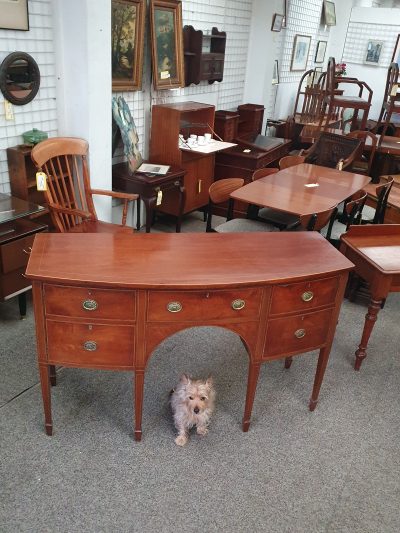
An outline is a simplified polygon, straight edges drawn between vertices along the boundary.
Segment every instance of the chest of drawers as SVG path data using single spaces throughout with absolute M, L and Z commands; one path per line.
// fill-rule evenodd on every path
M 241 337 L 249 355 L 249 373 L 243 424 L 244 431 L 248 431 L 260 366 L 265 361 L 285 357 L 286 367 L 290 366 L 292 356 L 316 349 L 321 350 L 309 409 L 315 408 L 337 321 L 348 273 L 353 265 L 316 232 L 299 233 L 199 234 L 140 234 L 131 236 L 51 234 L 36 237 L 26 273 L 33 283 L 38 355 L 47 433 L 52 434 L 50 399 L 50 370 L 55 365 L 124 370 L 133 370 L 135 375 L 135 438 L 140 441 L 145 367 L 152 353 L 159 343 L 176 332 L 189 327 L 210 325 L 228 328 Z

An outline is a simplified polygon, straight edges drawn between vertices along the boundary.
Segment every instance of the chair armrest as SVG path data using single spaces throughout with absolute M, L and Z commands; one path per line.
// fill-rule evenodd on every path
M 54 211 L 61 213 L 77 216 L 81 217 L 85 219 L 94 219 L 93 215 L 89 212 L 77 209 L 74 209 L 65 207 L 61 207 L 51 203 L 48 203 L 48 207 Z
M 139 196 L 138 194 L 119 192 L 94 189 L 90 189 L 90 193 L 92 194 L 101 195 L 105 195 L 110 196 L 114 198 L 124 199 L 130 201 L 136 200 Z

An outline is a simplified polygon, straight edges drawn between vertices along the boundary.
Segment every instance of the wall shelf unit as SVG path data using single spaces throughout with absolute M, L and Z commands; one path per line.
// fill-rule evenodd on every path
M 223 78 L 226 38 L 226 32 L 219 32 L 217 28 L 213 27 L 210 33 L 199 30 L 195 30 L 194 27 L 189 25 L 184 27 L 183 31 L 184 37 L 185 80 L 185 86 L 192 84 L 197 84 L 206 79 L 210 85 L 216 81 L 221 82 Z

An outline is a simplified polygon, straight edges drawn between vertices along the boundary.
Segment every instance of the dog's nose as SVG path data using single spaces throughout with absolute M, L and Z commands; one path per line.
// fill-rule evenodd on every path
M 194 408 L 194 411 L 197 415 L 199 412 L 199 408 L 197 406 Z

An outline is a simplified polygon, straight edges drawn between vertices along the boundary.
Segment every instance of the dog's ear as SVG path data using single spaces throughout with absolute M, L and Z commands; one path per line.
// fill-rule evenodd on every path
M 210 375 L 209 375 L 206 381 L 206 385 L 210 388 L 213 386 L 214 382 L 213 377 Z
M 191 381 L 189 376 L 186 374 L 182 374 L 180 380 L 181 383 L 185 385 L 189 385 Z

